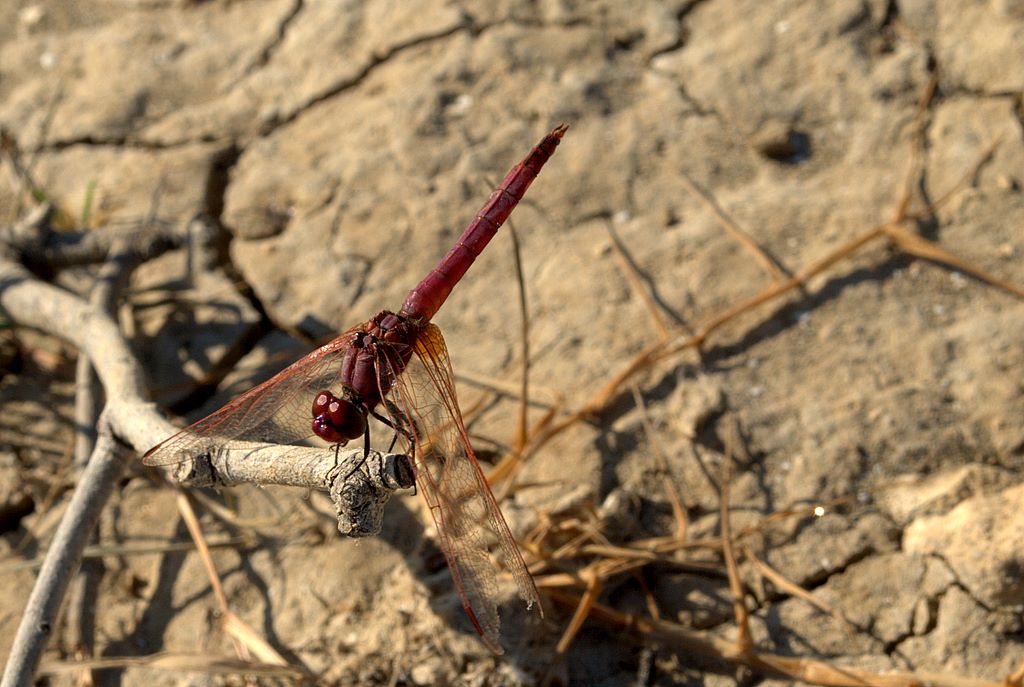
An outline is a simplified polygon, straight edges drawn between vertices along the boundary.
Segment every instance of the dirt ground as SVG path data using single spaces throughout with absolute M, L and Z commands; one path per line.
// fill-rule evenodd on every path
M 1024 662 L 1024 299 L 906 239 L 881 232 L 821 271 L 806 269 L 887 221 L 996 277 L 1024 287 L 1024 5 L 1018 0 L 596 2 L 354 1 L 0 1 L 0 122 L 70 231 L 207 214 L 220 231 L 220 261 L 190 279 L 185 249 L 167 253 L 137 269 L 119 314 L 149 374 L 153 399 L 183 421 L 197 419 L 336 333 L 401 300 L 455 240 L 496 181 L 556 124 L 570 125 L 564 141 L 514 215 L 530 308 L 530 425 L 571 416 L 648 347 L 673 352 L 631 374 L 587 416 L 544 441 L 501 488 L 503 510 L 517 538 L 548 531 L 542 562 L 527 553 L 546 603 L 543 619 L 511 600 L 503 610 L 504 657 L 481 646 L 458 602 L 419 496 L 406 492 L 392 500 L 381 536 L 357 541 L 338 537 L 325 496 L 282 487 L 204 494 L 237 514 L 200 507 L 231 608 L 290 662 L 324 684 L 653 685 L 793 682 L 796 669 L 774 673 L 591 613 L 561 652 L 556 649 L 586 588 L 606 607 L 734 643 L 738 627 L 721 544 L 723 482 L 754 651 L 882 674 L 895 670 L 1000 681 Z M 103 575 L 95 603 L 96 654 L 108 658 L 173 655 L 234 658 L 204 567 L 195 552 L 160 548 L 189 540 L 173 501 L 135 460 L 100 522 Z M 7 654 L 34 572 L 15 564 L 41 556 L 71 491 L 75 351 L 45 336 L 17 327 L 0 330 L 0 526 L 0 655 Z M 435 319 L 447 338 L 471 437 L 486 468 L 514 448 L 523 360 L 518 289 L 509 232 L 503 228 Z M 236 684 L 240 678 L 142 664 L 95 673 L 100 684 Z M 685 541 L 622 568 L 602 567 L 622 547 L 679 534 L 686 523 Z M 0 224 L 16 221 L 25 191 L 5 163 L 0 184 Z M 52 668 L 77 657 L 63 626 L 43 659 Z M 64 287 L 87 294 L 92 267 L 52 275 Z M 732 310 L 795 275 L 808 278 L 739 313 Z

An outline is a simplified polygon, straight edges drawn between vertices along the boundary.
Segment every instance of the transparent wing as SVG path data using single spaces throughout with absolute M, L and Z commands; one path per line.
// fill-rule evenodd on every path
M 335 386 L 345 354 L 354 335 L 366 325 L 360 324 L 304 357 L 268 380 L 244 393 L 213 413 L 186 428 L 149 450 L 143 458 L 143 463 L 152 466 L 169 465 L 186 461 L 229 443 L 236 447 L 264 444 L 295 444 L 312 436 L 312 401 L 317 391 Z
M 439 329 L 433 325 L 428 325 L 416 340 L 415 354 L 402 374 L 395 374 L 393 363 L 385 373 L 392 383 L 390 412 L 396 425 L 410 428 L 415 437 L 416 483 L 430 509 L 438 531 L 438 537 L 464 608 L 487 646 L 497 653 L 502 653 L 499 637 L 497 571 L 489 555 L 490 543 L 495 542 L 503 555 L 504 563 L 515 579 L 521 597 L 531 606 L 539 603 L 538 593 L 472 449 L 460 412 L 448 353 Z M 380 364 L 389 365 L 388 356 L 380 356 Z

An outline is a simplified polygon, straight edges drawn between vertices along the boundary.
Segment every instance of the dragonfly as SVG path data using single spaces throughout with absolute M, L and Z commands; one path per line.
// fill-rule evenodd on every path
M 297 444 L 316 438 L 338 447 L 363 437 L 365 458 L 370 448 L 369 417 L 391 427 L 412 460 L 415 482 L 433 517 L 439 542 L 463 606 L 485 646 L 500 655 L 497 571 L 489 553 L 489 541 L 494 540 L 527 608 L 535 606 L 542 612 L 538 592 L 475 455 L 460 412 L 450 358 L 440 329 L 430 322 L 460 280 L 506 220 L 557 147 L 568 127 L 563 124 L 552 130 L 505 176 L 447 254 L 408 294 L 399 312 L 384 311 L 353 327 L 259 385 L 149 450 L 142 459 L 147 466 L 165 466 L 181 463 L 232 443 Z

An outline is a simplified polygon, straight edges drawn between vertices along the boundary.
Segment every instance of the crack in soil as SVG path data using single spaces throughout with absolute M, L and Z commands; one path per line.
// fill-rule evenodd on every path
M 357 74 L 334 85 L 312 97 L 286 116 L 267 123 L 259 133 L 262 138 L 268 136 L 280 128 L 291 123 L 316 106 L 338 95 L 359 85 L 378 67 L 389 61 L 401 52 L 438 40 L 442 40 L 462 31 L 473 30 L 467 18 L 462 22 L 434 33 L 421 35 L 390 47 L 380 54 L 374 54 Z
M 243 77 L 247 77 L 268 64 L 272 58 L 274 53 L 284 40 L 290 26 L 299 15 L 304 8 L 304 4 L 303 0 L 295 0 L 292 8 L 280 21 L 278 27 L 276 36 L 268 42 L 249 66 L 242 71 Z
M 685 4 L 676 11 L 676 20 L 678 27 L 675 41 L 668 45 L 651 53 L 648 57 L 647 63 L 648 67 L 654 59 L 662 55 L 669 54 L 685 47 L 688 33 L 684 24 L 691 13 L 698 7 L 708 1 L 706 0 L 694 0 Z
M 217 140 L 208 137 L 195 139 L 188 139 L 171 143 L 164 143 L 137 138 L 133 138 L 132 133 L 121 136 L 115 136 L 107 138 L 90 135 L 86 135 L 74 138 L 51 141 L 34 147 L 30 150 L 34 153 L 60 152 L 75 146 L 87 146 L 97 148 L 109 147 L 113 148 L 149 151 L 162 151 L 182 147 L 186 145 L 198 143 L 211 143 Z

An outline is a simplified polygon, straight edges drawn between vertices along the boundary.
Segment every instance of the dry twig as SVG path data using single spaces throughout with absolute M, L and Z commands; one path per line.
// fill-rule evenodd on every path
M 93 656 L 93 639 L 97 590 L 104 571 L 102 559 L 95 558 L 83 560 L 80 573 L 76 577 L 69 592 L 68 615 L 68 627 L 71 645 L 80 657 L 87 658 Z M 85 468 L 95 446 L 97 425 L 102 409 L 102 391 L 91 363 L 86 356 L 79 356 L 76 366 L 76 396 L 75 417 L 76 437 L 74 463 L 79 472 Z M 133 264 L 133 258 L 123 245 L 113 244 L 111 254 L 99 274 L 90 296 L 91 305 L 113 317 L 116 311 L 118 293 Z M 81 678 L 82 683 L 93 684 L 92 674 L 86 673 Z M 95 544 L 98 540 L 98 531 L 94 529 L 89 540 Z
M 780 265 L 759 246 L 750 235 L 724 212 L 712 196 L 701 188 L 686 174 L 682 174 L 681 177 L 688 191 L 699 200 L 733 239 L 748 251 L 773 282 L 783 281 L 787 275 Z
M 518 288 L 521 324 L 520 328 L 521 332 L 520 338 L 522 363 L 520 396 L 518 408 L 517 421 L 512 447 L 514 452 L 521 451 L 526 442 L 528 421 L 527 416 L 529 400 L 530 342 L 529 337 L 530 323 L 525 281 L 522 264 L 520 240 L 513 224 L 509 219 L 507 226 L 513 249 L 514 266 Z
M 208 675 L 240 675 L 288 680 L 303 680 L 309 678 L 306 673 L 296 668 L 269 663 L 261 663 L 203 655 L 162 653 L 143 657 L 108 657 L 77 662 L 57 661 L 44 663 L 40 668 L 40 676 L 74 673 L 84 669 L 96 670 L 138 667 L 168 671 L 177 675 L 188 672 L 199 672 Z
M 640 641 L 659 643 L 677 650 L 717 659 L 724 659 L 760 671 L 795 680 L 831 687 L 919 687 L 925 684 L 935 687 L 1005 687 L 1005 683 L 939 673 L 921 672 L 892 672 L 881 674 L 866 669 L 838 667 L 820 660 L 780 655 L 756 651 L 742 652 L 734 642 L 720 638 L 708 633 L 693 631 L 673 622 L 640 618 L 632 614 L 622 613 L 602 604 L 595 603 L 590 606 L 590 617 L 623 632 L 632 634 Z M 572 607 L 577 607 L 581 600 L 577 595 L 557 590 L 548 590 L 548 596 L 559 603 Z
M 745 603 L 745 593 L 741 582 L 734 552 L 730 520 L 729 496 L 731 480 L 733 454 L 732 445 L 727 445 L 720 493 L 720 512 L 722 552 L 728 576 L 730 592 L 733 598 L 733 605 L 738 634 L 736 642 L 740 652 L 746 654 L 753 645 L 749 624 L 749 615 Z M 729 438 L 729 444 L 735 441 L 735 433 Z

